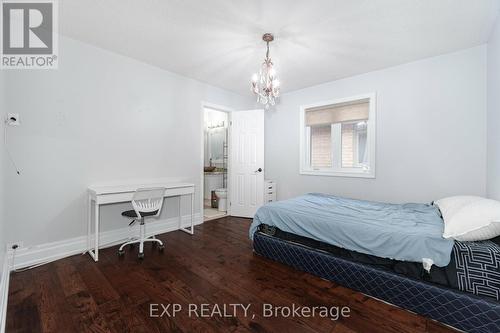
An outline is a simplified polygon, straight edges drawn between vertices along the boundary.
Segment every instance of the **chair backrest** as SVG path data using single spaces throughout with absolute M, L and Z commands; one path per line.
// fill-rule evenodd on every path
M 148 215 L 151 216 L 159 216 L 162 206 L 164 200 L 165 188 L 159 187 L 154 188 L 141 188 L 137 189 L 133 196 L 132 200 L 132 204 L 135 211 L 138 217 L 141 218 L 143 213 L 148 213 L 156 211 L 158 212 L 154 215 Z

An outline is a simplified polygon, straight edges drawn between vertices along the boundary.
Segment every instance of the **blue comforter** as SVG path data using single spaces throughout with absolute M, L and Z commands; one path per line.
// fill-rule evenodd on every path
M 442 267 L 448 265 L 454 241 L 442 238 L 444 224 L 438 209 L 432 205 L 422 204 L 388 204 L 350 199 L 321 194 L 308 194 L 296 198 L 267 204 L 259 209 L 255 215 L 249 233 L 251 239 L 260 224 L 274 226 L 284 231 L 307 237 L 350 250 L 381 257 L 405 261 L 420 262 L 425 262 Z

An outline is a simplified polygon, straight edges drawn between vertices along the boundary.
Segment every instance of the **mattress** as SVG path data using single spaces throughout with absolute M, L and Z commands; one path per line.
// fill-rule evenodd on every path
M 373 256 L 342 248 L 323 242 L 284 231 L 272 226 L 261 224 L 258 228 L 259 232 L 288 242 L 302 245 L 315 250 L 325 252 L 340 258 L 368 265 L 385 271 L 403 275 L 410 278 L 474 294 L 480 297 L 500 301 L 500 236 L 490 241 L 476 242 L 455 242 L 452 253 L 450 263 L 444 267 L 433 266 L 430 271 L 426 271 L 420 263 L 395 260 Z
M 423 263 L 429 269 L 432 264 L 442 267 L 448 265 L 454 241 L 442 237 L 444 226 L 439 209 L 431 204 L 390 204 L 343 198 L 329 195 L 312 193 L 289 199 L 268 204 L 259 208 L 255 215 L 249 234 L 251 238 L 259 224 L 266 224 L 294 234 L 314 239 L 336 246 L 362 253 L 384 258 Z
M 493 332 L 500 332 L 500 302 L 487 298 L 459 291 L 435 284 L 414 279 L 377 267 L 340 258 L 325 251 L 315 249 L 296 243 L 288 241 L 257 231 L 253 238 L 253 245 L 255 253 L 339 284 L 377 298 L 468 332 L 478 333 Z

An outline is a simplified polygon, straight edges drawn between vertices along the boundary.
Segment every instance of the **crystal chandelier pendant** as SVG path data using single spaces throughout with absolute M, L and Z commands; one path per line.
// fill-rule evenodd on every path
M 280 92 L 280 83 L 276 75 L 276 70 L 274 69 L 274 65 L 269 55 L 269 43 L 274 40 L 274 36 L 270 33 L 265 33 L 262 38 L 266 42 L 267 48 L 266 57 L 258 73 L 253 74 L 252 79 L 252 91 L 257 97 L 257 102 L 263 104 L 266 109 L 275 105 Z

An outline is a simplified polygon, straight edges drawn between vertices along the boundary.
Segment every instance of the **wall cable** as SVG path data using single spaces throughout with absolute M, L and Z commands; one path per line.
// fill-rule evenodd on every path
M 20 175 L 20 171 L 17 166 L 12 156 L 7 143 L 7 132 L 9 124 L 9 120 L 5 120 L 4 133 L 4 145 L 9 159 L 15 169 L 17 174 Z

